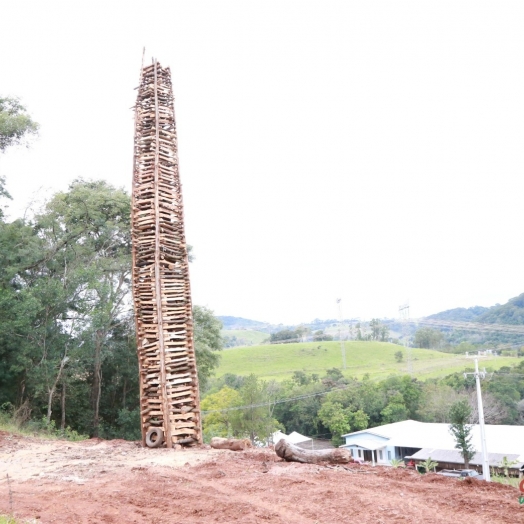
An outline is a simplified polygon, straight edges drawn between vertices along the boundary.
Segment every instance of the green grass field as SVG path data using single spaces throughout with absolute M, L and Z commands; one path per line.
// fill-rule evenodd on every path
M 262 344 L 266 339 L 269 339 L 270 335 L 266 333 L 260 331 L 250 330 L 222 330 L 221 332 L 222 336 L 227 337 L 236 337 L 238 341 L 241 341 L 243 345 L 247 346 L 258 345 Z
M 340 342 L 308 342 L 300 343 L 230 348 L 222 353 L 221 363 L 216 373 L 217 377 L 230 373 L 244 376 L 253 373 L 263 379 L 280 381 L 291 377 L 294 371 L 299 371 L 324 375 L 327 369 L 334 368 L 342 369 L 342 356 Z M 361 378 L 367 373 L 374 379 L 381 379 L 393 374 L 404 374 L 408 372 L 406 350 L 401 346 L 383 342 L 351 341 L 345 343 L 346 369 L 342 370 L 345 376 Z M 431 350 L 411 348 L 413 375 L 420 379 L 440 377 L 474 367 L 474 360 L 461 355 L 449 354 Z M 479 366 L 488 368 L 497 369 L 517 363 L 519 359 L 512 357 L 480 357 Z M 404 354 L 404 362 L 396 363 L 394 355 L 400 349 Z

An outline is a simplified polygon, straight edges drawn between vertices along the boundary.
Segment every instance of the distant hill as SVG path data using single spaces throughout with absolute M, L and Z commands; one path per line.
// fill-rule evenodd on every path
M 477 323 L 486 324 L 510 324 L 524 325 L 524 293 L 510 300 L 505 304 L 486 307 L 477 306 L 469 308 L 456 308 L 425 317 L 434 320 Z M 494 345 L 507 344 L 516 345 L 524 343 L 524 335 L 508 332 L 499 332 L 462 330 L 457 328 L 442 327 L 438 329 L 444 333 L 446 342 L 453 346 L 457 345 L 462 342 L 469 342 L 478 345 Z
M 502 305 L 498 304 L 490 307 L 476 306 L 468 308 L 456 308 L 440 312 L 426 317 L 428 319 L 445 321 L 524 325 L 524 293 Z M 246 330 L 259 332 L 256 334 L 223 333 L 231 337 L 235 336 L 238 340 L 230 344 L 231 346 L 241 344 L 240 339 L 246 339 L 247 344 L 256 344 L 261 342 L 261 332 L 270 334 L 285 329 L 296 329 L 299 325 L 272 324 L 244 318 L 231 316 L 218 316 L 222 322 L 224 331 Z M 465 341 L 477 344 L 509 344 L 524 343 L 524 336 L 520 334 L 499 332 L 482 332 L 474 333 L 470 330 L 462 330 L 458 328 L 443 327 L 439 329 L 446 335 L 446 341 L 453 346 Z M 397 319 L 381 319 L 390 328 L 390 334 L 393 339 L 408 331 L 411 337 L 419 328 L 415 323 L 405 326 Z M 316 319 L 310 322 L 300 324 L 314 331 L 321 329 L 337 337 L 338 320 L 334 319 L 322 320 Z M 354 325 L 358 319 L 346 319 L 342 322 L 346 325 Z
M 477 321 L 479 317 L 488 312 L 496 306 L 491 307 L 491 308 L 479 306 L 476 306 L 468 308 L 456 308 L 448 310 L 428 316 L 427 319 L 441 320 L 452 321 Z
M 524 324 L 524 293 L 509 300 L 506 304 L 494 306 L 474 320 L 483 323 L 512 324 Z
M 218 316 L 217 318 L 222 322 L 224 330 L 250 330 L 261 331 L 267 333 L 271 333 L 280 329 L 284 329 L 284 326 L 280 325 L 274 325 L 269 323 L 233 316 Z

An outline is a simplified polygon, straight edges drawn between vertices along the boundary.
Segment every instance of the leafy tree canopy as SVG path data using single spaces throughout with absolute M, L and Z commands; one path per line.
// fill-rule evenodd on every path
M 425 327 L 418 330 L 415 335 L 414 343 L 416 347 L 430 349 L 435 349 L 439 348 L 441 343 L 443 340 L 443 334 L 439 331 L 426 327 Z
M 471 416 L 471 408 L 467 400 L 460 400 L 451 405 L 449 416 L 451 421 L 450 430 L 451 434 L 454 436 L 456 443 L 455 448 L 458 449 L 464 460 L 466 470 L 469 466 L 469 462 L 475 454 L 475 450 L 472 444 L 472 427 L 469 423 Z
M 10 146 L 21 144 L 26 136 L 37 134 L 39 125 L 31 119 L 26 109 L 21 103 L 18 98 L 8 97 L 0 97 L 0 152 L 4 151 Z

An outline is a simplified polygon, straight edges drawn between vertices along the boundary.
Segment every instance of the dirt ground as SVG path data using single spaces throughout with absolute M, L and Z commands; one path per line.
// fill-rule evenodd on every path
M 519 505 L 517 489 L 502 485 L 477 481 L 461 481 L 432 474 L 421 475 L 413 471 L 353 464 L 346 467 L 309 465 L 282 462 L 271 450 L 256 449 L 243 452 L 233 452 L 206 448 L 186 450 L 144 449 L 136 443 L 119 440 L 107 441 L 93 439 L 77 443 L 35 439 L 0 432 L 0 512 L 41 523 L 149 523 L 274 523 L 319 524 L 355 522 L 364 523 L 524 523 L 524 506 Z

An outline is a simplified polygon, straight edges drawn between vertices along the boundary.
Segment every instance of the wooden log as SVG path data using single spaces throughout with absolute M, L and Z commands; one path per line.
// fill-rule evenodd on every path
M 228 449 L 232 451 L 242 451 L 253 446 L 249 439 L 241 439 L 227 438 L 213 437 L 210 443 L 211 447 L 215 449 Z
M 326 462 L 336 464 L 345 464 L 353 462 L 351 451 L 339 448 L 320 450 L 306 450 L 292 444 L 281 438 L 274 448 L 277 455 L 287 461 L 315 464 Z

